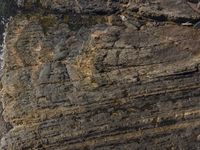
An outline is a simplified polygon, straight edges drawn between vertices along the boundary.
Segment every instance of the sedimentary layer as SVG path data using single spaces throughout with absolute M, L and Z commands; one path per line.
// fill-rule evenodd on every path
M 8 133 L 2 133 L 1 150 L 27 150 L 31 149 L 44 150 L 77 150 L 81 149 L 110 150 L 116 149 L 127 150 L 141 150 L 145 149 L 152 150 L 175 149 L 194 150 L 200 148 L 200 105 L 199 101 L 200 93 L 200 74 L 199 70 L 200 56 L 200 30 L 192 27 L 181 25 L 188 21 L 194 24 L 200 17 L 185 2 L 172 0 L 134 1 L 96 1 L 83 0 L 71 1 L 67 0 L 47 1 L 17 1 L 23 11 L 15 16 L 9 25 L 5 42 L 3 75 L 1 80 L 2 84 L 1 96 L 3 115 L 4 119 L 0 119 L 10 124 Z

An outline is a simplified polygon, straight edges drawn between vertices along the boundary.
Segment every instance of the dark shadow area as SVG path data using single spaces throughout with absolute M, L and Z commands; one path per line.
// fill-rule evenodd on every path
M 11 15 L 12 17 L 15 13 L 16 15 L 17 10 L 17 6 L 15 2 L 13 1 L 15 0 L 0 0 L 0 45 L 2 45 L 3 39 L 3 34 L 5 30 L 5 26 L 8 21 Z M 1 50 L 2 48 L 2 47 L 0 48 Z

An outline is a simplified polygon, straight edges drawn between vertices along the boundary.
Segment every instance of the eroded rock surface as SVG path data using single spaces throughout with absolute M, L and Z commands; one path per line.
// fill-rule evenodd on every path
M 19 6 L 32 12 L 19 14 L 10 22 L 6 39 L 6 46 L 4 58 L 4 72 L 2 78 L 1 100 L 4 106 L 3 118 L 12 125 L 12 129 L 1 138 L 1 150 L 27 150 L 31 149 L 44 150 L 77 150 L 82 149 L 111 150 L 115 149 L 140 150 L 146 149 L 150 150 L 177 149 L 191 150 L 200 148 L 200 105 L 199 101 L 200 93 L 200 74 L 199 70 L 200 56 L 200 30 L 189 26 L 184 26 L 180 24 L 189 21 L 194 24 L 199 19 L 199 15 L 192 11 L 185 1 L 177 1 L 173 0 L 167 1 L 162 0 L 146 1 L 68 1 L 64 0 L 50 1 L 18 1 Z M 37 8 L 44 9 L 33 12 Z M 70 10 L 77 13 L 69 13 Z

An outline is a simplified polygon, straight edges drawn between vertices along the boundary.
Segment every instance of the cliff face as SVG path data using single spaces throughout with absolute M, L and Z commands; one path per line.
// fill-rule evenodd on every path
M 200 75 L 199 71 L 200 55 L 200 31 L 190 26 L 180 25 L 188 21 L 195 23 L 200 19 L 199 15 L 192 11 L 184 1 L 168 0 L 139 1 L 135 0 L 130 1 L 122 0 L 92 0 L 47 0 L 33 1 L 17 1 L 19 6 L 25 10 L 13 18 L 9 25 L 5 42 L 3 75 L 1 80 L 2 84 L 1 96 L 3 115 L 0 119 L 4 124 L 0 128 L 1 143 L 1 150 L 29 150 L 33 149 L 62 150 L 89 149 L 102 150 L 125 149 L 129 150 L 158 149 L 182 149 L 187 150 L 200 148 L 200 105 L 199 101 L 200 93 Z M 6 134 L 1 131 L 2 127 L 10 129 Z M 12 125 L 6 127 L 5 122 Z

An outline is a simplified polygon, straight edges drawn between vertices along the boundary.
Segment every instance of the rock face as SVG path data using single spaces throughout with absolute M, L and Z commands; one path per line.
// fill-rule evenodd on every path
M 60 13 L 68 12 L 72 12 L 85 13 L 101 13 L 105 14 L 115 12 L 121 9 L 121 7 L 120 6 L 124 4 L 128 4 L 129 0 L 103 0 L 99 1 L 95 0 L 26 0 L 28 1 L 20 0 L 16 0 L 19 6 L 26 9 L 32 9 L 38 7 Z
M 6 25 L 10 17 L 11 16 L 15 13 L 16 9 L 14 8 L 16 8 L 16 4 L 11 0 L 11 1 L 0 0 L 0 34 L 1 32 L 0 37 L 0 75 L 1 77 L 2 69 L 2 55 L 4 54 L 2 54 L 4 35 L 5 37 L 5 31 Z M 2 135 L 6 133 L 11 127 L 11 125 L 9 123 L 5 122 L 5 121 L 2 115 L 3 109 L 2 103 L 0 101 L 0 140 L 2 136 Z M 0 89 L 2 89 L 2 84 L 0 84 Z
M 185 1 L 169 0 L 138 1 L 114 0 L 93 1 L 85 0 L 47 0 L 29 1 L 17 1 L 19 6 L 26 11 L 16 15 L 10 23 L 7 32 L 4 54 L 4 63 L 1 96 L 3 115 L 4 119 L 0 119 L 10 123 L 9 131 L 0 134 L 2 136 L 0 149 L 5 150 L 77 150 L 81 149 L 108 150 L 118 149 L 123 150 L 165 150 L 169 149 L 192 150 L 200 149 L 200 74 L 199 70 L 200 56 L 200 30 L 189 26 L 180 25 L 188 21 L 192 23 L 197 22 L 200 16 L 191 10 Z

